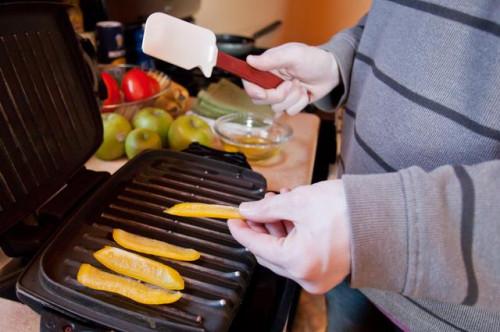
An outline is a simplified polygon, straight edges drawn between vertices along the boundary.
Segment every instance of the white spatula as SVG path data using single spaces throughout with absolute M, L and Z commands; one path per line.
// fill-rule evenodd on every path
M 144 53 L 188 70 L 199 67 L 206 77 L 210 77 L 214 66 L 216 66 L 248 81 L 252 82 L 264 88 L 268 89 L 277 87 L 283 80 L 277 76 L 269 72 L 260 71 L 250 66 L 244 61 L 238 59 L 218 50 L 216 44 L 216 39 L 215 34 L 211 31 L 163 13 L 154 13 L 149 16 L 146 22 L 143 42 L 142 47 Z

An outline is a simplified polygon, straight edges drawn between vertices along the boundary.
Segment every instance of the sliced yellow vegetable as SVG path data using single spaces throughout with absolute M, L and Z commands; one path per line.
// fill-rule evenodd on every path
M 85 286 L 94 289 L 109 292 L 121 295 L 139 303 L 146 304 L 166 304 L 175 302 L 181 298 L 182 294 L 176 291 L 175 292 L 142 284 L 138 281 L 119 276 L 103 271 L 88 264 L 81 264 L 77 276 L 78 281 Z
M 183 261 L 193 261 L 200 258 L 200 253 L 193 249 L 189 249 L 169 244 L 168 243 L 133 234 L 120 229 L 113 229 L 113 238 L 120 246 L 137 252 Z
M 153 260 L 122 249 L 108 246 L 94 253 L 94 257 L 102 264 L 114 272 L 146 282 L 163 288 L 175 290 L 182 290 L 184 287 L 184 281 L 178 272 L 174 269 L 166 265 Z
M 244 219 L 239 212 L 238 208 L 230 206 L 212 204 L 194 203 L 179 203 L 164 211 L 165 212 L 172 215 L 188 217 L 202 217 L 211 218 L 234 219 Z

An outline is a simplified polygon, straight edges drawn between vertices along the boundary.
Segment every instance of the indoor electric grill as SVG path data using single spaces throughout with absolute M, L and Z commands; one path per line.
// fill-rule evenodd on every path
M 66 13 L 66 7 L 56 2 L 13 2 L 0 5 L 0 242 L 8 256 L 28 255 L 37 246 L 38 252 L 19 277 L 16 287 L 18 298 L 42 315 L 41 331 L 283 331 L 298 293 L 298 287 L 293 282 L 277 276 L 256 264 L 254 257 L 232 238 L 224 220 L 174 217 L 164 214 L 163 210 L 175 203 L 189 201 L 233 205 L 263 197 L 266 187 L 265 178 L 249 169 L 243 157 L 194 146 L 186 152 L 154 151 L 143 153 L 129 162 L 111 177 L 106 173 L 88 171 L 83 165 L 98 147 L 102 138 L 102 126 L 94 86 L 95 81 L 84 58 Z M 91 254 L 106 245 L 116 246 L 111 237 L 112 228 L 120 228 L 133 233 L 201 251 L 201 258 L 193 263 L 160 259 L 181 273 L 187 283 L 181 300 L 173 304 L 153 306 L 139 304 L 120 296 L 85 288 L 75 280 L 80 263 L 88 263 L 105 270 Z

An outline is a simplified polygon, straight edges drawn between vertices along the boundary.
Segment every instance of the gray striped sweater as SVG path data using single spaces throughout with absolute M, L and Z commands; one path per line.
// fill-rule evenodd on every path
M 334 90 L 328 99 L 332 110 L 344 105 L 345 112 L 341 154 L 345 185 L 352 226 L 352 263 L 351 286 L 360 289 L 373 302 L 407 329 L 414 331 L 500 331 L 500 0 L 457 1 L 453 0 L 374 0 L 371 10 L 359 25 L 335 35 L 323 48 L 333 53 L 338 60 L 344 88 Z M 325 99 L 319 102 L 325 108 Z

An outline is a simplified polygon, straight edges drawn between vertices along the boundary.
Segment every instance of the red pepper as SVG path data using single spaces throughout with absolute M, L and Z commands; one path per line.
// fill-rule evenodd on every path
M 154 87 L 152 86 L 150 77 L 143 71 L 137 68 L 133 68 L 126 73 L 123 78 L 122 83 L 122 88 L 126 101 L 133 101 L 142 100 L 154 95 Z
M 108 106 L 106 105 L 111 105 L 118 104 L 122 102 L 122 99 L 119 87 L 117 82 L 112 75 L 106 72 L 102 72 L 101 74 L 101 78 L 104 83 L 106 87 L 107 93 L 107 98 L 103 101 L 103 105 Z
M 150 76 L 149 75 L 151 88 L 153 92 L 153 95 L 158 93 L 159 91 L 160 93 L 160 86 L 158 81 L 153 77 Z

